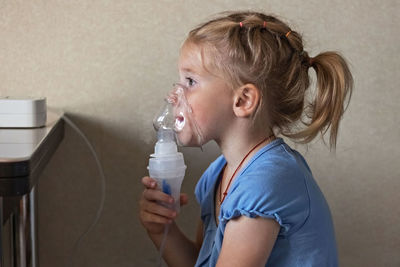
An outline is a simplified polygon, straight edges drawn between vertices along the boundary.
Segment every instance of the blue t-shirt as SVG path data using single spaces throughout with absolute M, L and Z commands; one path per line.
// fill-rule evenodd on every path
M 229 220 L 243 215 L 251 218 L 259 217 L 275 219 L 280 225 L 280 231 L 267 262 L 267 267 L 316 266 L 321 267 L 338 265 L 336 244 L 331 214 L 327 203 L 303 157 L 296 151 L 290 148 L 282 139 L 278 138 L 261 149 L 255 154 L 234 180 L 220 209 L 218 227 L 215 220 L 214 202 L 215 190 L 218 186 L 220 173 L 227 161 L 222 155 L 213 162 L 204 173 L 196 186 L 195 192 L 197 200 L 201 206 L 201 217 L 204 226 L 203 243 L 195 266 L 215 267 L 221 249 L 225 227 Z

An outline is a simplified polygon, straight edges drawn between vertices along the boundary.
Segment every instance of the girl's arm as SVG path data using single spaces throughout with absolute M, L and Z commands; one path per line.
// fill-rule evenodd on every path
M 265 266 L 275 242 L 280 229 L 279 224 L 274 220 L 260 217 L 254 218 L 249 218 L 241 215 L 239 218 L 231 220 L 226 225 L 222 247 L 217 263 L 216 267 L 223 267 L 227 266 L 231 267 L 260 266 Z
M 196 243 L 188 239 L 180 230 L 174 221 L 170 226 L 168 235 L 163 254 L 163 258 L 170 267 L 181 267 L 194 266 L 196 262 L 198 254 L 198 248 Z M 162 234 L 155 235 L 150 233 L 149 235 L 155 245 L 159 249 L 163 236 Z

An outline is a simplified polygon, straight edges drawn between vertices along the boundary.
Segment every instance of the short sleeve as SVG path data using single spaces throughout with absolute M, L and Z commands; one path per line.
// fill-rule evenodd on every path
M 307 219 L 309 213 L 310 205 L 309 197 L 303 171 L 296 165 L 295 161 L 286 160 L 282 161 L 276 159 L 251 166 L 240 175 L 232 185 L 222 206 L 219 221 L 225 224 L 230 220 L 242 216 L 246 216 L 252 218 L 259 217 L 275 219 L 280 224 L 281 228 L 279 235 L 282 236 L 288 235 L 300 229 Z

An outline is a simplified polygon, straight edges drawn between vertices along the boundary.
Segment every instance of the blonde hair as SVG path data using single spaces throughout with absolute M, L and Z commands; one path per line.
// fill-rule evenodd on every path
M 302 143 L 307 143 L 313 140 L 320 132 L 323 136 L 330 128 L 330 147 L 335 149 L 340 120 L 344 112 L 346 99 L 350 100 L 353 84 L 353 79 L 345 59 L 336 52 L 324 52 L 311 59 L 303 47 L 301 35 L 295 31 L 276 17 L 256 12 L 224 12 L 220 16 L 201 25 L 191 31 L 185 43 L 193 43 L 202 47 L 204 53 L 211 57 L 203 57 L 205 65 L 210 66 L 215 70 L 222 71 L 223 76 L 229 80 L 233 88 L 249 83 L 253 84 L 262 91 L 263 97 L 259 110 L 266 118 L 269 126 L 283 135 Z M 315 69 L 317 77 L 317 91 L 313 100 L 309 104 L 306 100 L 306 91 L 309 87 L 310 81 L 308 70 L 311 67 Z M 305 126 L 296 132 L 294 125 L 299 121 Z

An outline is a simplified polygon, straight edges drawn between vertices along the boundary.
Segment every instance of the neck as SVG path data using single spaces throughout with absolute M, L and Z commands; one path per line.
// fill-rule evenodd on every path
M 217 141 L 218 144 L 227 162 L 226 168 L 229 173 L 233 172 L 237 167 L 247 153 L 259 143 L 263 140 L 264 142 L 259 145 L 256 149 L 250 153 L 246 160 L 247 161 L 260 149 L 272 140 L 266 140 L 265 139 L 273 134 L 272 130 L 268 131 L 262 130 L 258 131 L 254 131 L 251 127 L 240 127 L 235 130 L 231 130 L 229 134 Z

